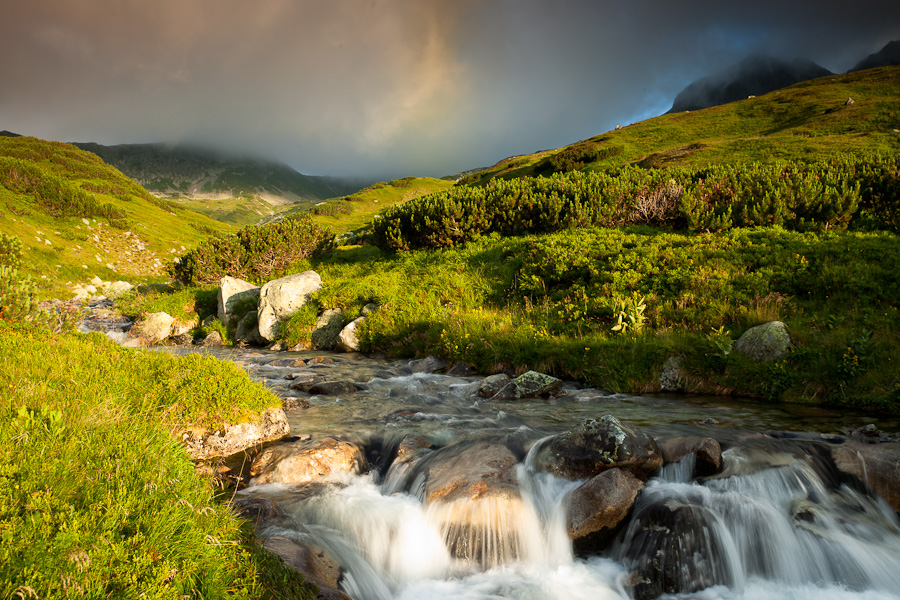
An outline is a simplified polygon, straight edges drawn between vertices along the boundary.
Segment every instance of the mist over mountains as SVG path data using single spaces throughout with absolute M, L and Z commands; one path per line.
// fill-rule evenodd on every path
M 161 196 L 195 198 L 211 198 L 257 196 L 274 205 L 301 203 L 312 203 L 349 194 L 369 183 L 361 180 L 305 175 L 285 164 L 252 157 L 239 157 L 218 152 L 212 149 L 186 145 L 148 144 L 129 144 L 106 146 L 94 143 L 74 143 L 77 147 L 95 154 L 141 184 L 152 193 Z
M 848 72 L 853 72 L 877 67 L 886 66 L 900 65 L 900 41 L 892 41 L 883 47 L 879 52 L 871 54 L 861 61 Z
M 804 59 L 785 60 L 757 54 L 744 59 L 736 65 L 691 83 L 678 94 L 669 113 L 674 113 L 717 106 L 752 96 L 765 94 L 800 82 L 833 74 L 832 72 L 811 61 Z M 876 53 L 871 54 L 856 65 L 850 72 L 879 67 L 900 64 L 900 41 L 892 41 Z

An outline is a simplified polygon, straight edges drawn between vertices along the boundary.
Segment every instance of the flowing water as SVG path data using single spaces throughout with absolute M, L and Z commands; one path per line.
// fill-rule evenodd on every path
M 645 597 L 820 600 L 900 598 L 900 521 L 884 501 L 841 483 L 817 456 L 830 437 L 799 432 L 833 433 L 871 423 L 888 432 L 898 431 L 898 423 L 869 415 L 803 407 L 780 407 L 725 398 L 615 395 L 567 383 L 564 397 L 493 403 L 476 395 L 481 378 L 410 372 L 410 362 L 381 360 L 352 355 L 327 355 L 334 363 L 295 367 L 295 360 L 322 354 L 216 350 L 210 352 L 237 363 L 283 398 L 304 398 L 310 407 L 288 411 L 293 435 L 334 436 L 364 446 L 372 470 L 323 485 L 296 487 L 271 484 L 242 490 L 241 497 L 266 497 L 276 504 L 283 517 L 258 533 L 312 543 L 328 551 L 344 568 L 340 587 L 356 600 L 416 599 L 595 599 Z M 567 534 L 564 497 L 580 484 L 537 471 L 532 460 L 541 439 L 607 413 L 634 424 L 658 439 L 687 435 L 717 438 L 725 448 L 723 473 L 704 480 L 692 479 L 693 455 L 666 467 L 648 482 L 635 505 L 632 518 L 602 556 L 576 556 Z M 390 461 L 401 439 L 412 432 L 436 446 L 502 439 L 523 450 L 515 470 L 519 497 L 492 496 L 477 503 L 424 501 L 423 482 L 410 462 Z M 311 396 L 291 390 L 289 375 L 314 373 L 332 381 L 354 381 L 364 390 L 336 396 Z M 659 576 L 653 581 L 641 580 L 640 572 L 651 563 Z M 759 434 L 765 431 L 798 432 L 775 439 Z

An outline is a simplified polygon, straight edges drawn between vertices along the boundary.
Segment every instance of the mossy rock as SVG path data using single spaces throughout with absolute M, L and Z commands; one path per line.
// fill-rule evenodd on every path
M 787 355 L 792 345 L 785 323 L 778 321 L 772 321 L 749 329 L 735 342 L 733 347 L 734 351 L 755 362 L 771 362 L 779 359 Z

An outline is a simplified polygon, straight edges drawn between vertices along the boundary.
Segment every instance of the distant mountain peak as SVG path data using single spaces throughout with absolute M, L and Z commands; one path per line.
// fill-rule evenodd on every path
M 900 41 L 891 41 L 882 48 L 879 52 L 871 54 L 861 61 L 848 72 L 854 72 L 878 67 L 887 66 L 900 65 Z
M 826 69 L 809 60 L 799 59 L 788 61 L 759 54 L 754 54 L 731 67 L 708 77 L 702 78 L 690 84 L 676 96 L 670 113 L 701 109 L 724 104 L 752 96 L 764 94 L 799 82 L 833 74 Z

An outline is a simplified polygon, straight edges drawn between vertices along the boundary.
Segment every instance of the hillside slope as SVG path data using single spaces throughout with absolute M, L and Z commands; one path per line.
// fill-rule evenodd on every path
M 23 270 L 38 280 L 42 294 L 68 298 L 70 284 L 89 281 L 94 275 L 106 280 L 126 279 L 137 281 L 163 274 L 166 263 L 212 234 L 231 231 L 231 227 L 169 201 L 155 198 L 139 185 L 94 155 L 69 144 L 46 141 L 31 137 L 1 137 L 0 142 L 0 232 L 18 237 L 27 258 Z
M 510 179 L 523 176 L 544 175 L 559 171 L 592 170 L 628 164 L 656 167 L 670 165 L 697 166 L 727 163 L 772 162 L 779 159 L 819 160 L 841 152 L 864 150 L 892 153 L 900 152 L 900 108 L 897 103 L 900 92 L 900 67 L 892 66 L 810 80 L 767 94 L 697 111 L 663 115 L 611 131 L 559 149 L 506 159 L 493 166 L 463 178 L 461 182 L 483 184 L 495 177 Z
M 318 204 L 309 210 L 315 222 L 330 228 L 336 233 L 343 233 L 359 229 L 370 223 L 374 216 L 388 207 L 452 187 L 455 183 L 445 180 L 426 177 L 407 177 L 402 179 L 376 183 L 351 195 Z M 291 214 L 302 210 L 294 208 L 287 213 Z
M 284 164 L 260 159 L 229 156 L 207 149 L 183 145 L 177 146 L 162 144 L 128 144 L 108 146 L 92 143 L 75 143 L 79 148 L 93 153 L 138 182 L 155 195 L 188 201 L 189 207 L 222 221 L 238 225 L 254 223 L 279 211 L 282 207 L 296 204 L 306 208 L 321 201 L 351 193 L 362 187 L 362 183 L 352 180 L 304 175 Z

